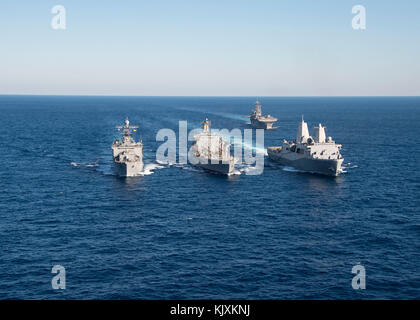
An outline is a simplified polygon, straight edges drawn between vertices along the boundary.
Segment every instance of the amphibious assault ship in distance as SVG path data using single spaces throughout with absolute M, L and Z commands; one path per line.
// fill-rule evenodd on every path
M 269 115 L 262 115 L 261 106 L 260 102 L 257 100 L 255 104 L 255 108 L 249 117 L 250 117 L 251 125 L 254 128 L 267 129 L 274 129 L 276 128 L 272 125 L 279 120 Z
M 270 159 L 286 166 L 290 166 L 303 171 L 334 176 L 338 176 L 342 171 L 341 166 L 344 159 L 340 153 L 341 145 L 334 142 L 330 136 L 326 140 L 325 129 L 320 123 L 316 129 L 314 139 L 309 134 L 307 123 L 303 120 L 299 125 L 296 141 L 291 142 L 284 140 L 282 147 L 268 147 L 267 152 Z
M 202 132 L 194 136 L 194 142 L 190 150 L 193 160 L 192 164 L 213 172 L 229 175 L 233 173 L 234 169 L 234 159 L 230 152 L 230 144 L 225 141 L 221 135 L 209 132 L 211 124 L 206 117 L 206 119 L 203 123 L 203 128 Z
M 122 131 L 123 136 L 121 140 L 116 139 L 112 145 L 113 154 L 114 162 L 116 166 L 117 172 L 120 176 L 130 177 L 138 175 L 143 171 L 143 147 L 142 142 L 136 142 L 131 136 L 131 131 L 137 132 L 138 126 L 130 126 L 130 122 L 126 118 L 124 126 L 117 126 L 118 131 Z

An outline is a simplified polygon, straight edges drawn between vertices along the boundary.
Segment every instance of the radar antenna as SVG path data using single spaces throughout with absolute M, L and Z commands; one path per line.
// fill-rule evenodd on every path
M 117 126 L 115 127 L 119 130 L 117 131 L 123 130 L 124 137 L 125 136 L 130 136 L 132 131 L 136 132 L 139 127 L 137 126 L 130 126 L 130 122 L 129 122 L 128 118 L 126 118 L 124 126 Z

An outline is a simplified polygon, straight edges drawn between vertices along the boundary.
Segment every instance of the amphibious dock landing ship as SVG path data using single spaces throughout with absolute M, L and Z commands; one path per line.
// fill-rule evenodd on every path
M 228 175 L 232 173 L 234 169 L 234 159 L 230 153 L 230 144 L 225 141 L 221 135 L 210 132 L 210 123 L 207 118 L 203 123 L 203 131 L 199 134 L 194 136 L 194 142 L 190 150 L 192 157 L 190 160 L 191 164 L 204 168 L 205 170 Z
M 274 129 L 276 128 L 272 125 L 279 120 L 269 115 L 262 115 L 261 106 L 260 102 L 257 100 L 255 104 L 255 108 L 250 116 L 251 126 L 254 128 L 267 129 Z
M 114 162 L 116 166 L 117 173 L 122 176 L 129 177 L 139 175 L 143 170 L 143 153 L 142 142 L 135 142 L 131 135 L 131 131 L 137 132 L 138 126 L 130 126 L 130 122 L 126 118 L 124 126 L 117 126 L 118 131 L 122 131 L 123 136 L 121 140 L 116 139 L 112 145 L 113 154 Z
M 302 120 L 299 126 L 296 141 L 290 141 L 284 140 L 282 147 L 268 147 L 267 152 L 270 159 L 284 165 L 293 167 L 299 170 L 327 175 L 336 176 L 342 172 L 341 166 L 344 160 L 340 153 L 341 145 L 334 142 L 331 137 L 326 138 L 325 129 L 320 123 L 315 129 L 315 136 L 313 139 L 309 134 L 308 127 L 302 116 Z

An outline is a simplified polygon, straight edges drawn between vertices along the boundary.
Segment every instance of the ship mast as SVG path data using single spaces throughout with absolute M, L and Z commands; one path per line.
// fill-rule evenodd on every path
M 304 120 L 303 114 L 302 117 L 301 123 L 299 123 L 299 125 L 296 139 L 296 143 L 305 143 L 310 136 L 307 124 Z
M 138 127 L 139 126 L 130 126 L 130 122 L 129 122 L 128 118 L 126 118 L 124 126 L 116 126 L 119 132 L 122 128 L 123 132 L 123 143 L 134 143 L 134 141 L 131 137 L 131 131 L 137 131 Z
M 135 131 L 140 127 L 136 126 L 130 126 L 130 124 L 128 118 L 126 118 L 124 126 L 116 126 L 116 128 L 120 131 L 122 128 L 123 130 L 123 135 L 129 137 L 131 134 L 131 130 Z
M 207 120 L 209 119 L 207 118 L 206 117 L 205 121 L 202 122 L 203 128 L 203 132 L 204 132 L 208 133 L 210 129 L 209 129 L 211 125 L 211 122 Z
M 255 109 L 254 111 L 257 116 L 261 116 L 262 112 L 261 111 L 261 103 L 257 100 L 255 104 Z
M 315 141 L 319 143 L 325 143 L 326 141 L 326 135 L 325 131 L 326 127 L 319 124 L 319 126 L 314 128 L 316 129 L 315 133 Z

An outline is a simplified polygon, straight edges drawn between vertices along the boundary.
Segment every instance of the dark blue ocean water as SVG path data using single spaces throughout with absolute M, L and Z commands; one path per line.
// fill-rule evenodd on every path
M 294 138 L 302 113 L 311 128 L 320 121 L 327 126 L 328 134 L 341 144 L 347 172 L 337 179 L 302 173 L 270 163 L 267 159 L 264 174 L 256 176 L 242 174 L 229 177 L 215 176 L 187 166 L 156 166 L 154 152 L 161 143 L 154 139 L 160 128 L 177 128 L 179 120 L 188 120 L 192 130 L 208 115 L 215 128 L 244 128 L 255 98 L 197 98 L 0 96 L 0 128 L 2 164 L 0 170 L 0 298 L 40 299 L 160 299 L 235 298 L 272 299 L 339 299 L 420 298 L 420 187 L 419 148 L 420 98 L 262 98 L 263 111 L 279 118 L 278 129 L 265 134 L 265 146 L 281 144 L 282 138 Z M 138 124 L 145 148 L 145 161 L 154 173 L 141 177 L 126 179 L 112 175 L 111 144 L 117 133 L 114 129 L 127 115 L 133 124 Z M 359 262 L 367 269 L 366 290 L 352 290 L 352 266 Z M 51 269 L 56 263 L 66 267 L 66 290 L 51 289 Z

